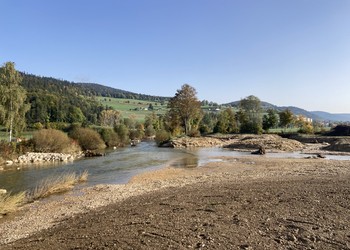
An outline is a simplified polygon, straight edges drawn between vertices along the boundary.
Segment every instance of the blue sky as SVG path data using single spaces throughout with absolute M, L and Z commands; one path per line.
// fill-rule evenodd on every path
M 350 113 L 350 0 L 161 0 L 101 0 L 97 1 L 77 0 L 48 1 L 44 0 L 0 0 L 1 11 L 0 62 L 14 61 L 18 70 L 42 76 L 48 76 L 78 82 L 93 82 L 138 93 L 166 96 L 172 96 L 185 82 L 196 88 L 199 98 L 222 103 L 238 100 L 250 95 L 256 95 L 262 100 L 281 106 L 291 105 L 300 107 L 310 111 L 319 110 L 337 113 Z

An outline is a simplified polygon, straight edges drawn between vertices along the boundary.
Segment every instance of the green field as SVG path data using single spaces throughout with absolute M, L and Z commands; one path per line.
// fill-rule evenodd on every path
M 143 121 L 146 115 L 152 114 L 153 111 L 156 114 L 160 114 L 162 115 L 166 113 L 167 109 L 167 103 L 163 103 L 158 102 L 146 101 L 131 99 L 110 98 L 108 97 L 97 97 L 98 100 L 105 106 L 111 107 L 116 110 L 120 111 L 123 117 L 126 118 L 134 117 L 137 121 Z M 153 107 L 153 110 L 148 110 L 151 103 Z
M 0 141 L 5 140 L 3 141 L 8 141 L 9 139 L 9 135 L 2 127 L 0 130 Z M 28 139 L 32 138 L 33 134 L 33 131 L 24 131 L 21 135 L 21 136 L 19 137 Z

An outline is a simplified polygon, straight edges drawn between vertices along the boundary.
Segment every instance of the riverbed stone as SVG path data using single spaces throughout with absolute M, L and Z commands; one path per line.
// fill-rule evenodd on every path
M 24 155 L 22 155 L 15 161 L 21 164 L 32 163 L 51 162 L 62 162 L 73 161 L 75 158 L 75 156 L 71 154 L 55 153 L 41 153 L 29 152 Z

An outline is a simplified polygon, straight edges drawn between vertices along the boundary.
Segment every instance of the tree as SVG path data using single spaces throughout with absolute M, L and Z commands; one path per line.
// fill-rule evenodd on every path
M 206 112 L 203 117 L 200 124 L 200 130 L 201 134 L 208 134 L 213 132 L 215 127 L 217 123 L 218 117 L 219 115 L 215 113 L 211 112 Z
M 0 70 L 0 110 L 2 114 L 0 116 L 1 120 L 1 124 L 4 125 L 9 132 L 9 139 L 11 142 L 13 133 L 16 135 L 23 131 L 25 127 L 25 113 L 29 110 L 30 106 L 25 103 L 26 97 L 26 93 L 25 89 L 21 86 L 22 78 L 19 73 L 15 69 L 15 65 L 11 62 L 6 62 Z
M 280 112 L 279 111 L 280 122 L 280 126 L 284 128 L 286 127 L 293 122 L 294 118 L 293 118 L 294 116 L 292 112 L 288 109 L 286 109 L 284 110 Z
M 267 112 L 268 113 L 263 116 L 263 128 L 266 132 L 267 131 L 272 128 L 276 127 L 278 124 L 278 117 L 277 112 L 273 109 L 268 109 Z
M 262 131 L 262 113 L 261 102 L 259 98 L 252 95 L 241 100 L 239 106 L 240 106 L 240 110 L 237 115 L 238 115 L 240 123 L 240 129 L 242 133 L 253 133 L 260 134 Z
M 223 133 L 233 133 L 237 132 L 237 125 L 234 112 L 233 112 L 231 108 L 227 108 L 219 114 L 218 120 L 216 125 L 214 129 L 214 132 Z
M 100 118 L 101 126 L 110 127 L 115 127 L 120 122 L 121 116 L 120 112 L 115 110 L 103 110 L 101 113 Z
M 201 106 L 200 102 L 196 96 L 196 90 L 188 84 L 184 84 L 177 92 L 173 98 L 171 98 L 168 104 L 169 111 L 168 112 L 168 116 L 170 119 L 174 119 L 178 120 L 180 124 L 184 129 L 187 136 L 193 127 L 197 126 L 197 128 L 202 117 Z
M 69 110 L 68 117 L 68 121 L 71 123 L 83 123 L 86 119 L 83 113 L 79 107 L 71 106 L 70 106 L 68 110 Z

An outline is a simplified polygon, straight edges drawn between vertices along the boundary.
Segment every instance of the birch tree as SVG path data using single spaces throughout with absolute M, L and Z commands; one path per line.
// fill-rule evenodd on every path
M 6 128 L 9 133 L 9 141 L 12 141 L 13 134 L 17 134 L 23 131 L 25 127 L 25 114 L 29 109 L 29 105 L 25 104 L 26 95 L 26 91 L 21 85 L 22 78 L 19 73 L 15 69 L 14 63 L 10 62 L 6 62 L 0 70 L 0 113 L 1 111 L 0 120 L 1 124 L 6 127 Z

